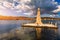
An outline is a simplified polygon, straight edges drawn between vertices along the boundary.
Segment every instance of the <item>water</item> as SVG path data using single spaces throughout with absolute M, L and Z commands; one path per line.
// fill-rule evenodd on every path
M 20 27 L 21 27 L 21 24 L 23 24 L 23 23 L 30 23 L 35 21 L 28 21 L 28 20 L 0 20 L 0 34 L 5 33 L 17 28 L 22 30 Z M 31 40 L 35 38 L 35 31 L 32 31 L 32 30 L 34 30 L 34 28 L 25 28 L 24 31 L 21 31 L 19 38 L 22 38 L 22 40 L 28 40 L 28 39 Z M 48 29 L 42 29 L 42 30 L 46 30 L 46 31 L 44 31 L 44 32 L 42 31 L 42 35 L 45 35 L 45 37 L 47 38 L 46 36 L 47 36 L 48 33 L 48 36 L 50 35 L 51 36 L 50 34 L 54 35 L 51 33 L 51 30 Z M 58 28 L 58 40 L 60 40 L 59 37 L 60 37 L 60 27 L 59 27 L 60 26 L 60 21 L 57 21 L 58 22 L 58 26 L 59 28 Z M 43 39 L 44 37 L 42 36 L 42 40 L 45 40 Z M 53 30 L 52 31 L 54 33 Z M 32 32 L 30 32 L 31 30 Z M 23 32 L 25 33 L 23 34 Z M 52 40 L 53 40 L 53 37 Z M 45 21 L 44 21 L 45 22 Z M 47 23 L 47 22 L 46 22 Z M 48 31 L 49 30 L 49 31 Z M 47 32 L 46 31 L 47 31 Z M 54 34 L 55 35 L 55 34 Z M 22 37 L 21 37 L 22 36 Z M 33 38 L 34 37 L 34 38 Z
M 21 24 L 24 23 L 30 22 L 32 21 L 24 20 L 0 20 L 0 33 L 8 32 L 13 29 L 20 27 L 21 27 Z
M 28 20 L 0 20 L 0 33 L 1 34 L 0 37 L 4 36 L 5 33 L 9 33 L 11 30 L 19 29 L 20 30 L 20 33 L 18 34 L 18 36 L 17 36 L 19 39 L 22 39 L 22 40 L 28 40 L 28 39 L 31 40 L 33 36 L 32 35 L 34 35 L 35 38 L 34 32 L 31 32 L 33 30 L 33 28 L 26 28 L 24 30 L 22 29 L 21 24 L 23 24 L 23 23 L 31 23 L 35 21 L 28 21 Z M 5 40 L 6 38 L 2 39 L 0 38 L 0 40 Z M 14 31 L 11 33 L 16 32 Z M 10 39 L 7 39 L 7 40 L 10 40 Z M 7 35 L 9 35 L 7 34 Z M 31 33 L 31 34 L 30 33 Z M 29 34 L 30 34 L 30 35 Z M 19 37 L 18 36 L 19 36 Z M 16 37 L 15 37 L 16 38 Z M 12 40 L 13 40 L 13 39 Z

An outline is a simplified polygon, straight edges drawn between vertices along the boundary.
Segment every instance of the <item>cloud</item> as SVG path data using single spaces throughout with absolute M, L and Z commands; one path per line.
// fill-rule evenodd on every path
M 4 6 L 8 8 L 12 8 L 13 6 L 11 5 L 13 4 L 6 1 L 4 1 L 3 3 L 3 7 Z
M 10 3 L 10 2 L 4 1 L 4 2 L 0 3 L 0 15 L 4 15 L 4 16 L 20 16 L 20 15 L 23 15 L 24 16 L 24 14 L 23 14 L 25 10 L 28 10 L 26 8 L 29 8 L 27 5 L 20 5 L 18 7 L 16 6 L 13 8 L 13 5 L 12 5 L 13 3 Z M 18 10 L 16 10 L 17 8 Z M 25 7 L 24 7 L 25 6 Z M 12 8 L 13 8 L 13 9 Z
M 21 3 L 24 3 L 31 2 L 31 0 L 20 0 Z
M 55 2 L 53 3 L 58 5 L 58 2 Z
M 0 4 L 0 9 L 7 9 L 1 5 Z
M 0 2 L 0 9 L 7 9 L 2 5 L 4 4 Z
M 11 10 L 14 10 L 13 13 L 11 14 L 12 15 L 12 14 L 19 14 L 19 15 L 35 15 L 36 14 L 36 11 L 35 8 L 37 8 L 37 7 L 41 7 L 41 9 L 43 9 L 43 10 L 41 10 L 42 12 L 41 13 L 44 11 L 44 12 L 46 12 L 46 13 L 50 13 L 52 10 L 56 9 L 57 2 L 54 2 L 54 0 L 51 1 L 51 0 L 48 0 L 48 1 L 47 0 L 12 0 L 10 1 L 10 0 L 6 0 L 2 2 L 3 3 L 3 7 L 10 10 L 11 11 Z M 19 4 L 16 4 L 16 3 L 19 3 Z M 37 1 L 35 2 L 35 1 Z M 13 1 L 13 2 L 12 1 Z M 18 15 L 17 16 L 18 16 Z
M 57 6 L 58 9 L 51 11 L 55 13 L 56 13 L 60 12 L 60 5 Z
M 59 8 L 60 8 L 60 5 L 56 6 Z
M 26 13 L 28 12 L 24 13 L 24 14 L 28 16 L 32 16 L 33 15 L 33 11 L 29 11 L 31 12 Z
M 56 0 L 51 0 L 54 1 Z

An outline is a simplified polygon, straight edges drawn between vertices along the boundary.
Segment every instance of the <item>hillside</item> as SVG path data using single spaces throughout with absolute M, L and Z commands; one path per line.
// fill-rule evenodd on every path
M 30 17 L 19 16 L 0 16 L 0 20 L 35 20 L 36 17 L 32 17 L 34 18 Z M 60 18 L 50 17 L 41 17 L 43 21 L 44 20 L 60 20 Z
M 20 17 L 14 16 L 1 16 L 0 14 L 0 20 L 33 20 L 34 18 L 27 17 L 19 16 Z

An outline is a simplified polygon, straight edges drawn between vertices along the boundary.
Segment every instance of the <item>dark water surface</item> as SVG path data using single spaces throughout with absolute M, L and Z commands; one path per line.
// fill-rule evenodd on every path
M 23 20 L 0 20 L 0 33 L 8 32 L 9 31 L 15 28 L 21 27 L 21 24 L 24 23 L 32 22 L 33 21 Z
M 34 21 L 22 20 L 0 20 L 0 34 L 4 33 L 9 32 L 9 31 L 17 28 L 23 30 L 22 28 L 18 28 L 22 26 L 20 25 L 23 23 L 30 23 Z M 41 33 L 41 37 L 40 40 L 60 40 L 60 26 L 59 28 L 60 24 L 60 21 L 57 21 L 58 25 L 58 28 L 56 32 L 55 33 L 55 29 L 45 29 L 47 28 L 42 29 Z M 20 34 L 22 34 L 18 37 L 22 38 L 22 40 L 35 40 L 36 38 L 35 33 L 36 35 L 35 30 L 35 28 L 25 28 L 23 32 L 22 30 Z M 44 22 L 46 23 L 45 20 Z M 23 33 L 24 31 L 24 35 Z M 55 21 L 54 20 L 54 22 L 55 22 Z M 33 30 L 34 30 L 34 31 L 33 32 Z M 23 37 L 21 37 L 21 36 L 22 36 Z M 11 38 L 11 40 L 12 40 L 12 39 Z

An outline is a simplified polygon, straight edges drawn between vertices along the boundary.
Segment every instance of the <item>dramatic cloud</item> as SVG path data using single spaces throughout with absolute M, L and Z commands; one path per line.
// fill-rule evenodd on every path
M 12 8 L 13 6 L 11 5 L 13 4 L 6 1 L 4 1 L 3 3 L 3 7 L 4 6 L 8 8 Z
M 60 5 L 57 6 L 58 9 L 57 9 L 52 12 L 56 13 L 60 12 Z
M 50 13 L 51 15 L 51 11 L 55 9 L 56 9 L 57 4 L 58 3 L 53 1 L 55 0 L 47 0 L 49 1 L 45 0 L 4 0 L 0 1 L 1 4 L 0 5 L 1 6 L 3 6 L 2 9 L 5 8 L 7 9 L 5 10 L 10 10 L 10 13 L 12 9 L 13 10 L 13 14 L 12 12 L 11 15 L 14 14 L 13 17 L 15 14 L 19 14 L 15 16 L 22 15 L 24 16 L 25 15 L 31 16 L 35 14 L 36 14 L 36 10 L 34 10 L 38 7 L 42 8 L 41 9 L 41 13 Z M 8 15 L 10 14 L 5 13 Z M 3 12 L 2 15 L 4 14 Z M 0 8 L 1 8 L 2 7 L 0 7 Z
M 6 8 L 0 5 L 0 9 L 6 9 Z
M 20 0 L 20 2 L 24 3 L 31 2 L 31 0 Z

